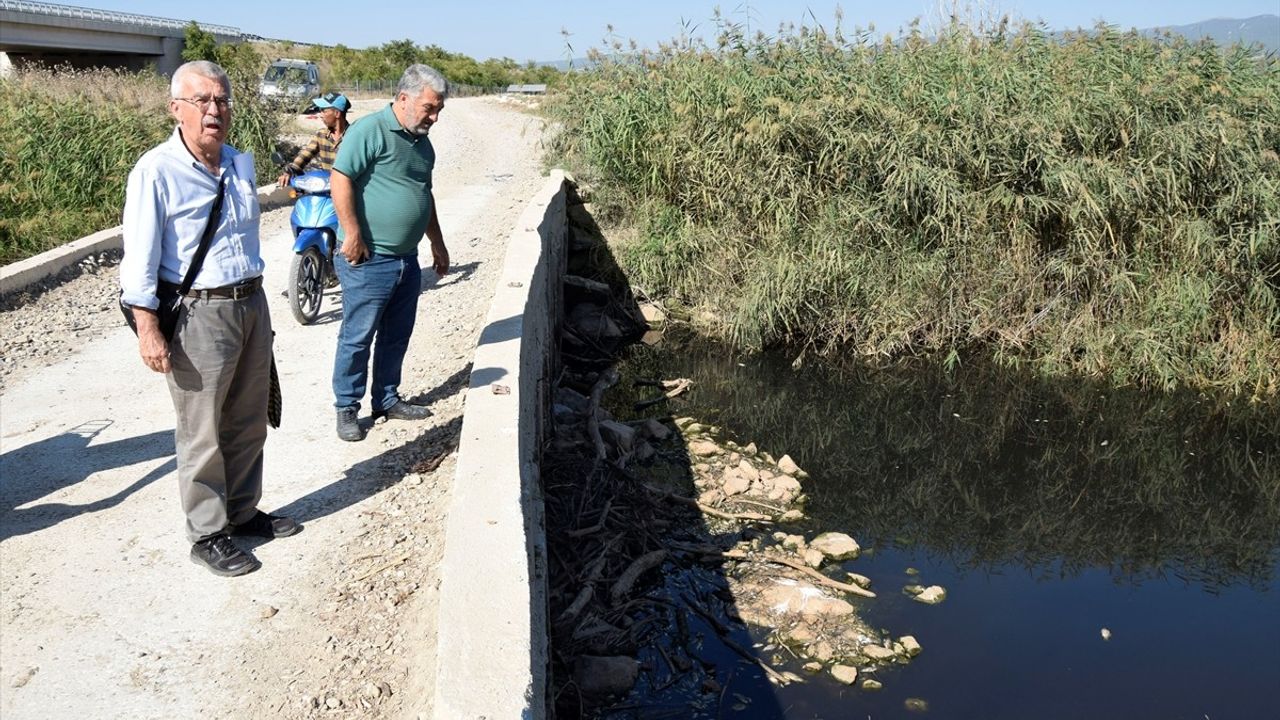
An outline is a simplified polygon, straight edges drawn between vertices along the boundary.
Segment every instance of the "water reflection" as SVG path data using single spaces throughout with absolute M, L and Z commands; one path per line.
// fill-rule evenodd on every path
M 869 622 L 918 638 L 926 650 L 907 667 L 884 670 L 882 692 L 855 690 L 824 677 L 770 691 L 784 710 L 770 718 L 904 717 L 908 700 L 927 699 L 930 717 L 982 720 L 1166 717 L 1171 718 L 1272 717 L 1280 654 L 1280 406 L 1231 403 L 1190 393 L 1155 393 L 1075 379 L 1051 379 L 993 364 L 969 362 L 948 374 L 923 363 L 884 367 L 792 365 L 793 354 L 744 357 L 703 341 L 685 340 L 633 351 L 628 376 L 693 377 L 697 390 L 671 404 L 670 412 L 720 424 L 727 437 L 795 458 L 808 472 L 810 531 L 843 530 L 876 551 L 847 567 L 872 578 L 879 597 L 864 606 Z M 897 591 L 912 583 L 944 585 L 949 598 L 939 606 L 923 606 Z
M 812 473 L 810 513 L 819 526 L 852 529 L 865 544 L 919 546 L 965 569 L 1020 564 L 1043 576 L 1067 576 L 1104 568 L 1118 581 L 1135 582 L 1171 571 L 1213 590 L 1238 583 L 1262 589 L 1272 583 L 1280 537 L 1280 408 L 1274 405 L 1231 404 L 1188 393 L 1159 393 L 1109 387 L 1076 378 L 1052 379 L 988 363 L 967 363 L 950 373 L 920 363 L 881 368 L 807 365 L 796 370 L 785 356 L 736 357 L 717 346 L 688 339 L 677 346 L 637 349 L 634 375 L 695 377 L 698 387 L 689 404 L 672 409 L 711 418 L 743 442 L 755 441 L 776 454 L 788 453 Z

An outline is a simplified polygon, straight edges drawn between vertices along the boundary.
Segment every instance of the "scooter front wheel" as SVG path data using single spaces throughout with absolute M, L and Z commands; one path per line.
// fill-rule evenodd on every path
M 325 279 L 324 259 L 316 248 L 310 247 L 295 256 L 292 261 L 290 275 L 289 299 L 292 312 L 296 320 L 303 325 L 309 325 L 317 319 L 324 291 Z

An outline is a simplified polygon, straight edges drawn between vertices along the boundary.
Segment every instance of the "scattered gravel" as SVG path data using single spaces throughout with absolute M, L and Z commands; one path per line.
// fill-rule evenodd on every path
M 77 347 L 118 328 L 125 322 L 118 309 L 118 275 L 119 251 L 113 251 L 88 258 L 43 283 L 5 297 L 0 303 L 0 389 L 4 389 L 28 371 L 76 351 Z

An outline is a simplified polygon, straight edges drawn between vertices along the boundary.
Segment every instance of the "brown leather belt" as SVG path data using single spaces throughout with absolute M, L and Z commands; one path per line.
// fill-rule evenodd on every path
M 185 297 L 206 299 L 213 298 L 223 298 L 235 300 L 245 299 L 253 295 L 262 285 L 262 277 L 258 276 L 251 279 L 233 285 L 204 289 L 191 289 Z M 178 286 L 165 282 L 164 285 L 174 288 Z

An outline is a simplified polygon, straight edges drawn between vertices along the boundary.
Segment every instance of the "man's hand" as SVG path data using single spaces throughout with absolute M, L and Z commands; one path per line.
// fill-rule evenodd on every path
M 171 371 L 170 354 L 168 344 L 160 331 L 156 311 L 145 308 L 134 307 L 133 312 L 137 326 L 139 345 L 139 352 L 144 364 L 150 369 L 159 373 L 167 373 Z
M 450 265 L 450 258 L 447 248 L 443 242 L 431 242 L 431 249 L 433 260 L 432 267 L 438 275 L 442 276 L 448 273 Z
M 278 177 L 277 184 L 281 188 L 285 187 L 288 183 L 291 177 L 291 173 L 285 172 Z
M 341 247 L 340 251 L 346 260 L 352 265 L 358 265 L 369 257 L 370 253 L 358 233 L 347 235 Z

